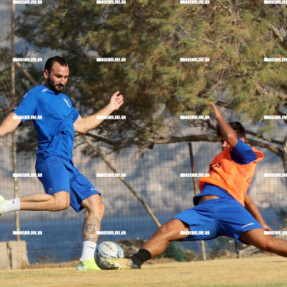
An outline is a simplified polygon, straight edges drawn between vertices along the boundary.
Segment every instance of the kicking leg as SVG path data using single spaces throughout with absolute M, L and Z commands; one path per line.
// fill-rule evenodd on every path
M 159 228 L 156 232 L 143 246 L 140 250 L 129 259 L 115 259 L 109 258 L 107 264 L 112 269 L 131 269 L 140 268 L 143 263 L 153 257 L 155 257 L 163 253 L 167 247 L 170 242 L 175 241 L 180 241 L 184 239 L 184 238 L 188 236 L 186 232 L 189 232 L 189 228 L 181 220 L 173 219 L 168 222 Z
M 181 221 L 177 219 L 173 219 L 168 222 L 159 228 L 151 238 L 143 245 L 142 249 L 145 249 L 149 251 L 151 255 L 151 257 L 155 257 L 158 256 L 164 252 L 170 242 L 175 241 L 179 241 L 183 240 L 187 236 L 186 232 L 189 232 L 189 228 Z M 182 232 L 183 234 L 180 233 Z
M 271 252 L 282 256 L 287 257 L 287 241 L 267 235 L 264 234 L 264 230 L 262 229 L 253 229 L 255 230 L 251 230 L 244 233 L 240 236 L 240 240 L 256 247 L 262 250 L 267 252 Z

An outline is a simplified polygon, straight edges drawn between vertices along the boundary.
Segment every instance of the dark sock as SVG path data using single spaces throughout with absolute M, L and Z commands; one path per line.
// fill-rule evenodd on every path
M 148 250 L 144 249 L 140 249 L 137 253 L 132 256 L 131 259 L 135 265 L 142 265 L 143 263 L 151 258 L 151 254 Z

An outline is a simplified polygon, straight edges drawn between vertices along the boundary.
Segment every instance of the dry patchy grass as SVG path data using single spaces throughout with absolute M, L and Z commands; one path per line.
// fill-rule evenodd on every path
M 165 287 L 190 286 L 248 286 L 252 287 L 271 286 L 287 286 L 287 258 L 277 257 L 243 258 L 245 259 L 222 259 L 206 261 L 198 261 L 181 263 L 170 261 L 161 262 L 156 260 L 149 264 L 145 264 L 141 270 L 128 270 L 124 271 L 116 270 L 94 271 L 78 272 L 75 270 L 76 262 L 72 263 L 74 267 L 65 267 L 65 264 L 48 266 L 50 267 L 10 271 L 0 271 L 0 287 L 14 287 L 16 286 L 27 287 L 42 286 L 40 287 L 51 286 L 67 287 L 86 286 L 155 286 Z

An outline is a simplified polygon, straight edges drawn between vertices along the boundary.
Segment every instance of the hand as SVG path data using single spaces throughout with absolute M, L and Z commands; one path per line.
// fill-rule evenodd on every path
M 122 96 L 118 90 L 117 92 L 112 95 L 114 96 L 112 96 L 109 104 L 112 110 L 115 111 L 113 110 L 118 110 L 123 103 L 124 103 L 124 99 L 123 94 Z
M 222 117 L 221 113 L 214 103 L 212 103 L 210 104 L 214 111 L 215 117 L 217 119 Z
M 263 227 L 265 231 L 272 231 L 272 227 L 271 229 L 267 224 L 263 224 L 262 227 Z

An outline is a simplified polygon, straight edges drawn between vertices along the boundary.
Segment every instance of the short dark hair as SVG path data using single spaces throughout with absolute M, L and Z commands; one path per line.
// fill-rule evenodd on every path
M 238 137 L 239 135 L 240 139 L 241 137 L 246 138 L 246 131 L 245 129 L 240 122 L 236 121 L 237 122 L 230 122 L 228 123 L 236 133 Z M 221 134 L 219 125 L 217 125 L 216 132 L 218 137 L 219 137 L 223 136 Z
M 45 66 L 45 68 L 43 69 L 48 70 L 49 74 L 51 71 L 52 67 L 55 62 L 59 63 L 62 67 L 63 66 L 67 67 L 68 65 L 67 61 L 62 57 L 60 56 L 55 56 L 50 58 L 46 61 Z

